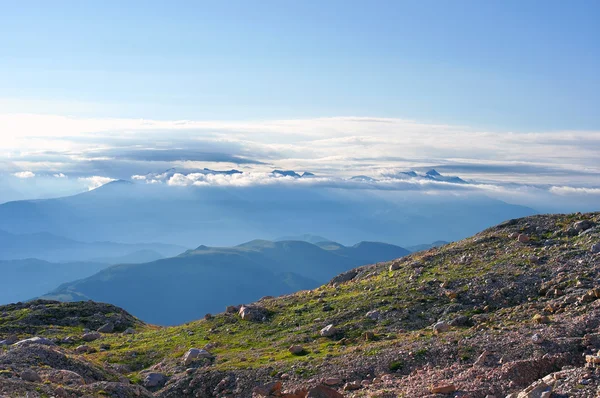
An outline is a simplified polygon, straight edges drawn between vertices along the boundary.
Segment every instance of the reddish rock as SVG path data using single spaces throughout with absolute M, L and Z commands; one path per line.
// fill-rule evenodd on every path
M 335 390 L 323 385 L 319 385 L 309 390 L 305 398 L 344 398 L 344 396 Z
M 278 381 L 270 383 L 255 387 L 253 390 L 254 395 L 266 397 L 274 395 L 279 396 L 282 388 L 282 382 Z
M 456 391 L 456 387 L 454 384 L 450 383 L 448 384 L 439 384 L 431 388 L 431 392 L 433 393 L 444 394 L 449 394 Z
M 530 241 L 530 237 L 524 234 L 519 234 L 517 238 L 518 241 L 522 243 L 526 243 Z

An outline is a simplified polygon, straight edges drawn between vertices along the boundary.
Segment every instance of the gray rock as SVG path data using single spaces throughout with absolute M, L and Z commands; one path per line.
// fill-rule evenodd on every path
M 600 242 L 597 243 L 593 245 L 592 244 L 591 251 L 593 253 L 600 253 Z
M 324 337 L 331 337 L 337 334 L 338 332 L 338 330 L 333 326 L 335 325 L 331 324 L 320 330 L 320 335 Z
M 30 382 L 41 382 L 42 380 L 40 376 L 34 371 L 29 369 L 22 371 L 20 376 L 22 380 Z
M 82 340 L 88 342 L 94 341 L 99 339 L 102 337 L 100 333 L 96 332 L 87 332 L 89 333 L 85 333 L 82 337 Z
M 33 344 L 38 344 L 43 345 L 52 346 L 56 345 L 53 341 L 46 338 L 36 336 L 31 338 L 19 341 L 13 344 L 16 346 L 25 346 Z
M 350 271 L 345 272 L 335 277 L 329 282 L 331 285 L 335 284 L 344 283 L 349 281 L 353 279 L 358 275 L 358 271 L 354 270 L 350 270 Z
M 593 227 L 595 225 L 592 221 L 588 220 L 584 220 L 574 223 L 573 228 L 574 229 L 578 232 L 581 232 Z
M 439 321 L 441 322 L 437 322 L 433 327 L 433 329 L 434 333 L 438 334 L 440 333 L 447 332 L 448 331 L 450 327 L 448 323 L 443 321 Z
M 288 348 L 289 352 L 293 355 L 300 355 L 304 353 L 305 351 L 304 347 L 303 347 L 299 345 L 293 345 Z
M 112 333 L 114 330 L 114 324 L 111 322 L 109 322 L 97 329 L 98 332 L 103 333 Z
M 209 358 L 207 359 L 213 358 L 213 355 L 209 352 L 207 350 L 195 348 L 190 348 L 184 355 L 183 360 L 184 366 L 187 366 L 193 362 L 198 359 Z
M 134 334 L 136 333 L 135 329 L 131 328 L 128 328 L 122 333 L 127 334 Z
M 166 382 L 167 378 L 164 374 L 160 373 L 148 373 L 145 377 L 143 383 L 144 386 L 150 388 L 162 386 Z
M 253 322 L 264 322 L 267 318 L 268 312 L 265 308 L 253 305 L 252 306 L 248 305 L 244 305 L 240 307 L 240 308 L 238 313 L 242 319 L 247 320 Z
M 377 310 L 371 310 L 365 314 L 366 317 L 375 321 L 379 320 L 381 317 L 381 313 Z

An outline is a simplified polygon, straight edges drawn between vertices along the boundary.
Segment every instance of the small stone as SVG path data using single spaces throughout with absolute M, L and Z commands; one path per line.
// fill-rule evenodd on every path
M 600 242 L 598 243 L 597 243 L 593 245 L 592 244 L 591 251 L 593 253 L 600 253 Z
M 361 388 L 361 384 L 359 382 L 355 381 L 356 382 L 350 382 L 346 383 L 343 387 L 343 390 L 348 391 L 352 391 L 357 390 Z
M 90 352 L 91 349 L 92 348 L 86 345 L 81 345 L 75 348 L 75 352 L 81 354 Z
M 299 345 L 293 345 L 288 348 L 289 352 L 293 355 L 300 355 L 304 353 L 305 353 L 305 348 Z
M 124 334 L 134 334 L 136 333 L 135 329 L 131 328 L 127 328 L 123 333 Z
M 282 388 L 282 384 L 279 380 L 275 382 L 269 383 L 264 385 L 258 386 L 253 389 L 254 396 L 270 397 L 268 396 L 279 396 Z
M 344 398 L 342 394 L 341 394 L 335 390 L 323 385 L 320 385 L 310 389 L 305 396 L 305 398 Z
M 330 324 L 328 325 L 322 329 L 321 329 L 319 334 L 324 337 L 331 337 L 337 334 L 339 332 L 338 331 L 334 326 L 333 324 Z
M 184 354 L 183 359 L 184 366 L 187 366 L 193 362 L 198 359 L 206 358 L 208 359 L 213 358 L 213 355 L 209 352 L 207 350 L 195 348 L 191 348 Z
M 517 238 L 518 241 L 522 243 L 526 243 L 530 241 L 530 237 L 524 234 L 519 234 Z
M 533 318 L 533 320 L 535 323 L 542 324 L 546 324 L 550 322 L 550 318 L 548 316 L 539 314 L 535 314 Z
M 375 321 L 379 320 L 381 316 L 380 312 L 377 310 L 372 310 L 368 312 L 364 315 L 368 318 Z
M 104 333 L 112 333 L 114 330 L 114 324 L 111 322 L 109 322 L 97 329 L 97 332 Z
M 100 333 L 96 332 L 90 332 L 83 334 L 82 339 L 82 340 L 88 342 L 94 341 L 101 338 L 102 337 Z
M 441 384 L 434 386 L 431 388 L 431 392 L 435 394 L 448 394 L 452 393 L 456 391 L 456 387 L 454 384 L 450 383 L 448 384 Z
M 143 383 L 144 386 L 149 388 L 158 387 L 162 385 L 166 382 L 166 378 L 167 379 L 165 375 L 161 373 L 148 373 L 145 377 Z
M 40 376 L 34 371 L 29 369 L 22 371 L 20 376 L 22 380 L 30 382 L 41 382 L 42 380 Z
M 446 332 L 450 329 L 450 327 L 447 322 L 441 321 L 439 322 L 437 322 L 433 327 L 433 329 L 434 333 L 438 334 Z
M 341 384 L 342 382 L 343 381 L 339 378 L 331 377 L 323 380 L 323 384 L 327 385 L 328 386 L 336 386 Z

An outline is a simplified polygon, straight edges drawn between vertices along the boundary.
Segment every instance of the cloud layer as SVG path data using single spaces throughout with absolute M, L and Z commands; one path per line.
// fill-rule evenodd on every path
M 313 185 L 323 187 L 465 192 L 475 190 L 518 201 L 521 196 L 537 195 L 539 200 L 548 200 L 547 196 L 580 198 L 584 201 L 600 193 L 600 131 L 513 132 L 505 131 L 481 131 L 470 127 L 416 122 L 411 120 L 383 118 L 348 117 L 263 121 L 167 121 L 124 119 L 89 119 L 58 116 L 10 114 L 0 116 L 0 131 L 4 132 L 0 146 L 0 172 L 21 180 L 60 179 L 83 189 L 94 188 L 113 179 L 132 179 L 148 183 L 163 183 L 168 186 L 244 186 L 276 183 Z M 430 168 L 471 181 L 468 186 L 450 181 L 433 181 L 404 178 L 402 172 L 413 169 L 422 172 Z M 301 179 L 272 175 L 272 169 L 307 171 L 317 174 L 314 178 Z M 223 170 L 236 168 L 242 172 L 233 174 L 207 173 L 204 168 Z M 173 167 L 177 171 L 164 173 Z

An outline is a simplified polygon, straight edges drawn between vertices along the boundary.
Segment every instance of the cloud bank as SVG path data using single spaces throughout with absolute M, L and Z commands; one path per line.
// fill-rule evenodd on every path
M 390 118 L 342 117 L 289 120 L 235 121 L 166 121 L 135 119 L 100 119 L 42 115 L 0 114 L 0 131 L 4 132 L 0 145 L 0 174 L 32 182 L 44 179 L 64 180 L 74 188 L 92 189 L 115 179 L 132 179 L 137 182 L 173 186 L 204 186 L 243 187 L 255 185 L 286 184 L 342 189 L 371 189 L 434 192 L 482 192 L 514 202 L 522 202 L 526 196 L 528 203 L 568 198 L 576 205 L 597 197 L 600 186 L 600 131 L 557 131 L 535 132 L 484 131 L 469 127 Z M 446 176 L 458 176 L 470 184 L 454 180 L 432 180 L 411 178 L 403 173 L 412 169 L 422 174 L 432 167 Z M 273 169 L 307 171 L 315 174 L 314 178 L 296 178 L 272 173 Z M 241 172 L 232 174 L 206 172 L 205 169 L 222 170 L 236 169 Z

